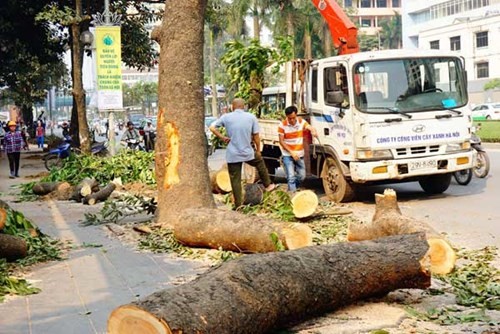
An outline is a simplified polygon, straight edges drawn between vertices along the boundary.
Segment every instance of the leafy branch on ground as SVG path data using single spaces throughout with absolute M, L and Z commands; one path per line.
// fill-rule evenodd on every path
M 116 198 L 106 200 L 101 210 L 97 214 L 89 213 L 84 213 L 85 220 L 81 223 L 85 226 L 111 223 L 116 223 L 126 217 L 143 213 L 150 215 L 154 214 L 157 208 L 157 204 L 154 198 L 149 198 L 137 195 L 123 195 Z
M 61 259 L 61 244 L 59 240 L 53 239 L 41 232 L 36 225 L 27 218 L 20 212 L 9 208 L 7 211 L 7 218 L 5 226 L 1 233 L 3 233 L 19 237 L 25 240 L 27 247 L 27 256 L 13 263 L 7 264 L 4 259 L 0 259 L 0 301 L 2 301 L 4 296 L 8 294 L 24 295 L 38 293 L 39 289 L 31 286 L 26 280 L 11 276 L 13 271 L 21 266 L 26 266 L 41 262 Z
M 264 215 L 282 221 L 288 222 L 297 221 L 293 213 L 293 209 L 290 196 L 286 191 L 280 190 L 278 189 L 271 192 L 265 192 L 262 200 L 260 204 L 256 205 L 246 205 L 239 209 L 242 213 L 252 215 Z
M 483 309 L 470 311 L 467 311 L 462 308 L 453 307 L 433 308 L 424 312 L 421 312 L 411 307 L 407 307 L 406 310 L 411 316 L 423 321 L 428 321 L 440 324 L 441 325 L 453 325 L 463 323 L 479 322 L 486 323 L 493 326 L 500 324 L 500 322 L 493 321 L 490 316 L 487 315 Z

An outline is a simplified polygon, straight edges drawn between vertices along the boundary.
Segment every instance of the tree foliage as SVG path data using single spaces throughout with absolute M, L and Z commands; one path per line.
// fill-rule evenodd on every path
M 496 78 L 486 83 L 483 88 L 485 89 L 483 90 L 492 90 L 496 88 L 500 88 L 500 79 Z

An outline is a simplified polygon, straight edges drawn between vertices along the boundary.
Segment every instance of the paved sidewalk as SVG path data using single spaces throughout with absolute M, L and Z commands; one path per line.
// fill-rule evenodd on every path
M 14 198 L 11 186 L 30 181 L 26 176 L 43 172 L 44 168 L 39 159 L 30 157 L 41 156 L 40 150 L 34 148 L 30 151 L 23 151 L 21 158 L 20 179 L 8 179 L 9 170 L 7 158 L 4 154 L 0 160 L 0 198 L 6 201 L 15 209 L 20 211 L 39 226 L 44 233 L 56 238 L 70 241 L 75 248 L 70 250 L 65 260 L 40 264 L 30 268 L 27 278 L 42 291 L 38 294 L 22 297 L 8 297 L 4 303 L 0 303 L 0 334 L 69 334 L 105 333 L 107 320 L 111 311 L 118 306 L 127 303 L 161 289 L 170 287 L 183 276 L 188 279 L 207 268 L 200 262 L 183 260 L 162 254 L 140 253 L 115 238 L 110 238 L 107 229 L 101 226 L 82 227 L 79 223 L 85 212 L 100 210 L 101 205 L 91 207 L 72 202 L 57 201 L 13 203 Z M 82 247 L 83 243 L 103 245 L 101 247 Z

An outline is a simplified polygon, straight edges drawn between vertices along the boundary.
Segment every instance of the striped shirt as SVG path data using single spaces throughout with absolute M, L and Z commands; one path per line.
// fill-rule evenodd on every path
M 283 136 L 285 144 L 299 157 L 304 157 L 304 148 L 303 143 L 304 133 L 305 129 L 309 126 L 308 122 L 299 117 L 298 117 L 295 125 L 289 124 L 287 119 L 283 120 L 280 124 L 278 128 L 278 132 L 280 136 Z M 282 154 L 285 156 L 291 156 L 291 153 L 281 147 Z
M 23 140 L 21 132 L 17 131 L 13 132 L 9 131 L 5 136 L 4 140 L 4 144 L 6 153 L 21 152 L 23 145 L 24 140 Z

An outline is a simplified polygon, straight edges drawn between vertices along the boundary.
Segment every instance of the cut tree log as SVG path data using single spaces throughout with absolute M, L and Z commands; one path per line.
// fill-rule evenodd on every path
M 116 186 L 113 182 L 111 182 L 99 191 L 86 196 L 83 200 L 83 204 L 93 205 L 100 201 L 105 201 L 111 194 L 114 190 L 115 190 Z
M 294 194 L 291 199 L 292 206 L 293 208 L 293 212 L 296 218 L 300 219 L 309 217 L 315 214 L 317 208 L 319 203 L 318 197 L 313 191 L 309 190 L 305 190 L 303 191 L 299 191 Z
M 7 220 L 8 213 L 6 208 L 0 207 L 0 232 L 5 227 Z
M 243 205 L 257 205 L 261 203 L 263 199 L 264 193 L 264 186 L 260 184 L 252 183 L 250 184 L 246 184 L 243 188 Z
M 81 203 L 82 199 L 91 194 L 94 192 L 98 192 L 99 190 L 99 184 L 95 179 L 89 178 L 85 178 L 75 187 L 70 199 Z
M 18 259 L 23 258 L 27 255 L 27 245 L 24 239 L 19 237 L 7 234 L 0 234 L 0 258 L 4 258 L 8 261 L 14 261 Z
M 426 288 L 430 286 L 430 275 L 422 264 L 428 247 L 423 233 L 393 236 L 371 241 L 332 244 L 302 248 L 297 250 L 245 256 L 225 263 L 184 285 L 159 291 L 141 300 L 115 308 L 108 318 L 108 334 L 139 333 L 143 334 L 162 333 L 180 333 L 259 334 L 285 327 L 369 297 L 382 295 L 399 288 Z
M 213 193 L 218 194 L 224 194 L 228 193 L 232 191 L 229 174 L 227 169 L 227 165 L 224 165 L 222 168 L 217 171 L 211 173 L 210 176 L 212 191 Z
M 34 194 L 42 196 L 54 192 L 64 192 L 68 189 L 72 187 L 71 186 L 68 182 L 38 182 L 33 186 L 32 191 Z
M 365 223 L 357 221 L 350 222 L 346 239 L 350 241 L 368 240 L 375 239 L 390 235 L 408 234 L 418 232 L 424 232 L 430 246 L 429 253 L 431 264 L 431 273 L 444 275 L 449 273 L 453 270 L 456 260 L 456 254 L 452 247 L 441 235 L 425 222 L 417 219 L 405 216 L 402 214 L 397 202 L 396 192 L 392 189 L 386 189 L 383 195 L 379 194 L 375 195 L 376 206 L 374 215 L 371 223 Z
M 304 224 L 296 223 L 281 223 L 258 217 L 244 215 L 234 211 L 225 211 L 207 208 L 193 208 L 182 211 L 177 218 L 172 227 L 176 239 L 187 246 L 229 250 L 233 251 L 255 253 L 277 251 L 276 246 L 272 240 L 271 235 L 275 233 L 286 249 L 295 249 L 312 245 L 312 231 L 310 227 Z

